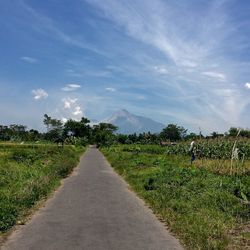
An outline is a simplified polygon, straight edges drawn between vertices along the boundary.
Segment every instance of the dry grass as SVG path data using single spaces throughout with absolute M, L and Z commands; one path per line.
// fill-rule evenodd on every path
M 193 162 L 193 165 L 198 168 L 205 168 L 213 172 L 221 174 L 232 174 L 230 173 L 231 169 L 231 160 L 227 159 L 198 159 Z M 247 161 L 234 161 L 233 164 L 232 175 L 243 175 L 250 172 L 250 160 L 245 160 Z
M 229 250 L 240 250 L 244 249 L 245 250 L 249 250 L 250 248 L 250 223 L 246 223 L 239 225 L 230 232 L 230 236 L 231 240 L 230 243 L 227 248 Z

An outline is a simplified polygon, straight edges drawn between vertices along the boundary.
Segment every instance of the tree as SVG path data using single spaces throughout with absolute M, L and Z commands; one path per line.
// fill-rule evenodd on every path
M 228 132 L 228 136 L 236 137 L 238 133 L 240 134 L 239 135 L 243 137 L 248 137 L 249 139 L 250 135 L 250 130 L 248 129 L 241 129 L 233 127 L 231 127 Z M 240 133 L 238 132 L 240 131 Z
M 250 130 L 248 129 L 243 129 L 245 130 L 241 130 L 240 134 L 243 138 L 244 137 L 250 138 Z
M 128 137 L 127 135 L 123 134 L 118 134 L 116 137 L 118 143 L 125 144 L 126 144 Z
M 75 137 L 89 137 L 90 135 L 90 127 L 88 124 L 90 121 L 86 118 L 82 117 L 80 121 L 73 120 L 71 119 L 67 121 L 64 125 L 64 132 L 63 132 L 65 136 L 72 135 Z
M 198 135 L 195 133 L 191 132 L 191 133 L 185 136 L 185 140 L 191 140 L 189 139 L 193 140 L 200 137 L 200 135 Z
M 138 141 L 138 138 L 135 132 L 134 134 L 132 134 L 128 135 L 128 139 L 130 143 L 131 142 L 134 143 Z
M 118 128 L 112 124 L 108 123 L 100 123 L 99 125 L 95 125 L 92 131 L 93 135 L 94 142 L 99 146 L 101 145 L 106 146 L 110 145 L 115 142 L 116 139 L 114 133 Z
M 213 139 L 219 137 L 219 136 L 218 132 L 213 131 L 211 134 L 211 136 Z
M 51 117 L 46 114 L 45 113 L 43 123 L 45 124 L 47 128 L 47 132 L 49 132 L 51 123 Z
M 44 115 L 44 119 L 43 121 L 44 123 L 47 127 L 47 133 L 45 135 L 45 139 L 47 139 L 51 141 L 55 141 L 59 139 L 60 137 L 62 140 L 63 136 L 63 124 L 61 120 L 56 119 L 52 118 L 46 114 Z
M 230 136 L 234 136 L 233 137 L 237 136 L 238 132 L 238 129 L 234 127 L 231 127 L 228 132 L 229 137 Z
M 171 141 L 175 141 L 183 139 L 186 135 L 187 131 L 188 130 L 181 126 L 177 126 L 176 124 L 168 124 L 168 126 L 162 130 L 161 134 L 160 132 L 160 137 L 163 139 L 167 139 Z
M 40 139 L 41 135 L 39 132 L 39 131 L 32 129 L 30 131 L 29 129 L 28 136 L 28 140 L 32 141 L 36 141 L 36 140 Z

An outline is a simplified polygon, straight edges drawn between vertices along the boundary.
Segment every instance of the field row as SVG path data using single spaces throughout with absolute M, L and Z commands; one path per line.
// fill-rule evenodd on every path
M 241 139 L 237 140 L 233 139 L 229 140 L 222 139 L 214 140 L 216 139 L 210 140 L 203 139 L 201 140 L 195 140 L 195 153 L 198 158 L 221 159 L 231 159 L 233 149 L 237 148 L 238 154 L 238 159 L 250 159 L 250 139 Z M 123 149 L 124 151 L 133 152 L 139 152 L 155 154 L 170 154 L 189 155 L 190 142 L 179 142 L 181 143 L 174 144 L 168 143 L 170 144 L 164 146 L 152 145 L 126 145 Z M 235 143 L 235 147 L 234 146 Z

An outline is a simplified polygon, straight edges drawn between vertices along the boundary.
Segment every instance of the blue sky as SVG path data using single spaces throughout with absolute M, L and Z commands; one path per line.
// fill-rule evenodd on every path
M 124 108 L 133 113 L 149 117 L 164 124 L 173 123 L 184 126 L 191 131 L 198 132 L 199 128 L 206 133 L 214 131 L 226 131 L 231 126 L 249 128 L 250 118 L 250 40 L 250 1 L 246 0 L 177 0 L 173 1 L 161 0 L 74 0 L 16 0 L 8 1 L 0 0 L 0 124 L 16 123 L 25 124 L 30 128 L 43 129 L 42 119 L 45 113 L 63 120 L 71 118 L 78 119 L 83 116 L 93 119 L 102 120 L 118 109 Z

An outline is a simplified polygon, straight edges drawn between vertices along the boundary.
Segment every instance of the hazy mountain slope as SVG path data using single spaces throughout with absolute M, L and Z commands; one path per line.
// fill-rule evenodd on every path
M 114 113 L 110 118 L 104 120 L 104 122 L 111 123 L 119 127 L 118 133 L 129 134 L 133 133 L 137 133 L 148 132 L 149 131 L 153 133 L 157 133 L 161 131 L 165 126 L 164 125 L 149 118 L 141 116 L 138 116 L 130 113 L 126 110 L 122 109 L 124 110 L 119 110 Z

